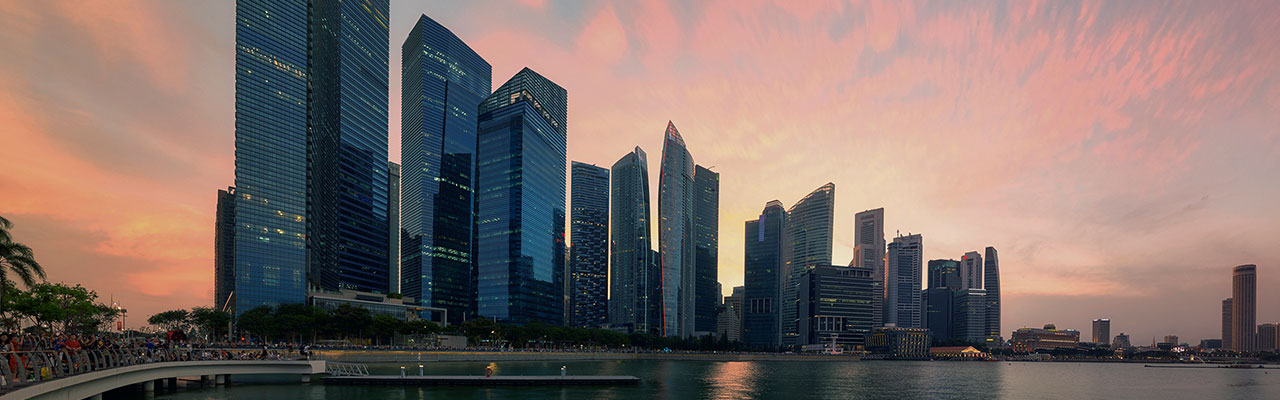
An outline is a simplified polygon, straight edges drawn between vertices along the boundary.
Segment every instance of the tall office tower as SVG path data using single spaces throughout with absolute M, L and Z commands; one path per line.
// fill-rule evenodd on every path
M 1110 333 L 1110 319 L 1094 319 L 1092 323 L 1092 332 L 1093 342 L 1099 345 L 1106 345 L 1111 338 Z
M 1233 349 L 1232 336 L 1233 325 L 1232 321 L 1233 305 L 1233 298 L 1227 298 L 1222 301 L 1222 333 L 1223 349 Z
M 833 183 L 828 182 L 808 194 L 794 204 L 787 212 L 784 245 L 784 263 L 782 275 L 785 279 L 782 291 L 781 325 L 782 335 L 781 344 L 785 346 L 800 344 L 804 340 L 797 340 L 801 318 L 798 294 L 805 274 L 811 269 L 818 266 L 829 266 L 832 262 L 832 244 L 834 217 L 835 188 Z
M 886 246 L 884 234 L 884 208 L 878 208 L 860 212 L 855 215 L 855 247 L 857 251 L 854 260 L 854 266 L 872 268 L 874 272 L 873 277 L 876 290 L 883 293 L 884 285 L 883 269 Z M 877 296 L 873 299 L 874 321 L 874 326 L 882 326 L 883 296 Z
M 1268 323 L 1266 324 L 1257 325 L 1257 351 L 1275 351 L 1277 348 L 1277 324 Z
M 983 287 L 987 293 L 986 299 L 987 303 L 986 330 L 986 334 L 989 340 L 995 340 L 1001 337 L 1001 303 L 998 256 L 995 247 L 989 246 L 985 248 L 985 253 L 983 273 Z
M 695 268 L 694 331 L 700 334 L 716 332 L 717 309 L 722 295 L 720 291 L 718 279 L 718 221 L 719 199 L 719 174 L 700 165 L 696 165 L 693 184 L 693 208 L 694 212 L 693 237 L 695 251 L 694 262 Z
M 658 233 L 662 283 L 662 335 L 676 337 L 687 336 L 693 332 L 695 283 L 693 226 L 694 218 L 693 202 L 694 194 L 693 185 L 694 161 L 676 127 L 669 121 L 665 134 L 659 180 Z
M 566 139 L 567 91 L 529 68 L 524 68 L 483 101 L 479 107 L 476 188 L 476 227 L 479 315 L 495 320 L 516 323 L 540 321 L 553 325 L 562 325 L 565 245 Z
M 928 288 L 941 288 L 960 289 L 960 283 L 959 262 L 955 260 L 945 259 L 939 259 L 937 260 L 930 260 L 927 265 L 928 277 Z
M 646 153 L 637 146 L 633 152 L 628 153 L 611 166 L 612 179 L 611 184 L 611 260 L 610 269 L 611 297 L 609 303 L 610 324 L 617 327 L 628 327 L 636 332 L 652 333 L 658 326 L 659 282 L 660 274 L 653 267 L 651 244 L 649 187 Z
M 310 283 L 324 289 L 347 289 L 366 292 L 387 293 L 389 279 L 388 266 L 388 136 L 389 0 L 366 1 L 312 0 L 310 14 L 309 84 L 308 105 L 310 134 L 307 146 L 308 258 Z
M 401 165 L 393 162 L 388 162 L 388 216 L 388 238 L 389 242 L 388 251 L 388 293 L 400 293 L 400 204 Z
M 872 285 L 872 272 L 871 268 L 822 265 L 817 265 L 806 269 L 800 279 L 797 299 L 799 320 L 798 333 L 794 341 L 797 345 L 834 343 L 852 348 L 856 348 L 864 345 L 873 323 L 871 299 L 878 295 Z
M 776 200 L 767 203 L 758 219 L 746 221 L 745 228 L 744 280 L 745 284 L 745 311 L 743 321 L 743 338 L 746 345 L 753 348 L 774 350 L 779 347 L 781 334 L 779 322 L 780 312 L 779 306 L 781 294 L 782 272 L 785 262 L 783 258 L 783 244 L 786 214 L 780 202 Z
M 234 245 L 235 280 L 234 311 L 236 315 L 257 306 L 305 302 L 308 250 L 307 181 L 309 38 L 309 0 L 238 0 L 236 4 L 235 202 Z
M 930 335 L 934 340 L 943 341 L 951 339 L 953 334 L 952 330 L 953 324 L 953 291 L 946 287 L 931 287 L 922 292 L 921 300 L 924 311 L 922 317 L 922 327 L 930 330 Z
M 978 342 L 986 339 L 986 292 L 982 289 L 971 288 L 953 291 L 952 312 L 953 310 L 951 337 L 972 342 Z
M 224 190 L 219 190 L 216 205 L 214 249 L 214 303 L 215 310 L 224 310 L 231 294 L 235 289 L 235 214 L 236 196 L 234 186 Z
M 921 234 L 913 234 L 905 236 L 897 236 L 887 247 L 886 264 L 884 270 L 884 287 L 885 299 L 882 319 L 885 325 L 892 324 L 901 328 L 921 328 L 921 273 L 923 269 L 923 248 Z
M 416 22 L 402 46 L 401 134 L 402 156 L 402 198 L 401 291 L 405 296 L 417 299 L 423 305 L 445 309 L 452 325 L 476 316 L 475 185 L 478 107 L 491 90 L 491 65 L 455 35 L 424 14 Z
M 726 338 L 730 342 L 741 342 L 743 307 L 745 299 L 745 286 L 738 286 L 733 288 L 732 295 L 724 297 L 723 304 L 717 318 L 717 328 L 716 332 L 718 336 Z
M 581 327 L 600 327 L 607 322 L 607 275 L 609 235 L 608 229 L 609 217 L 609 169 L 575 161 L 571 163 L 570 246 L 570 277 L 569 282 L 570 326 Z
M 982 254 L 972 251 L 963 255 L 960 261 L 960 285 L 957 289 L 979 289 L 983 288 L 983 269 Z
M 1242 352 L 1251 352 L 1256 350 L 1256 266 L 1251 264 L 1237 266 L 1233 269 L 1232 322 L 1232 350 Z

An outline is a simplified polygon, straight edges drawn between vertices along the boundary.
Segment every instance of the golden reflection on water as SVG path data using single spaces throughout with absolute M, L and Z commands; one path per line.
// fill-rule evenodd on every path
M 709 371 L 705 381 L 709 384 L 709 398 L 718 399 L 752 399 L 755 391 L 755 384 L 760 371 L 760 365 L 754 362 L 723 362 L 715 364 Z

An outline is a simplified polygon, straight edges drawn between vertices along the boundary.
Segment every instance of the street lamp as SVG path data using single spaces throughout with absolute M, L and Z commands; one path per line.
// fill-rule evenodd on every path
M 418 366 L 419 368 L 419 376 L 423 376 L 423 364 L 420 363 Z

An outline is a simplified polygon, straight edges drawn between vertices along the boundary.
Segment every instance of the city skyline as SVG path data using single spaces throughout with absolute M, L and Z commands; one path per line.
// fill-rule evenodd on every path
M 1215 338 L 1218 303 L 1231 286 L 1224 270 L 1240 264 L 1259 264 L 1261 288 L 1278 282 L 1269 269 L 1280 262 L 1267 246 L 1276 236 L 1276 212 L 1265 205 L 1278 191 L 1274 185 L 1249 185 L 1276 173 L 1280 138 L 1262 127 L 1278 125 L 1273 111 L 1280 102 L 1274 70 L 1255 67 L 1276 64 L 1274 43 L 1244 43 L 1240 33 L 1224 32 L 1230 22 L 1270 36 L 1275 28 L 1258 25 L 1240 5 L 1211 10 L 1186 5 L 1171 9 L 1059 6 L 1056 12 L 965 10 L 898 5 L 815 10 L 742 5 L 729 13 L 761 18 L 782 32 L 757 32 L 688 5 L 674 5 L 670 14 L 745 35 L 747 43 L 815 64 L 821 47 L 860 49 L 841 65 L 856 65 L 851 78 L 834 66 L 818 63 L 811 77 L 766 80 L 750 91 L 728 85 L 755 68 L 779 73 L 779 64 L 732 65 L 746 53 L 740 47 L 715 48 L 723 39 L 702 29 L 668 31 L 640 21 L 651 5 L 598 4 L 574 12 L 554 3 L 479 14 L 482 4 L 443 9 L 427 4 L 392 2 L 392 49 L 422 12 L 440 20 L 494 64 L 494 76 L 507 77 L 527 64 L 571 91 L 569 158 L 606 166 L 635 145 L 658 152 L 654 133 L 667 119 L 679 122 L 699 160 L 721 172 L 719 279 L 725 291 L 742 284 L 741 222 L 758 216 L 760 204 L 776 198 L 789 205 L 815 185 L 830 181 L 845 188 L 835 214 L 834 260 L 852 259 L 852 221 L 855 210 L 885 207 L 885 233 L 912 230 L 931 238 L 923 259 L 949 258 L 988 244 L 1003 250 L 1004 332 L 1051 322 L 1083 331 L 1097 315 L 1109 315 L 1117 329 L 1138 338 L 1176 333 L 1185 338 Z M 69 46 L 111 72 L 138 61 L 140 72 L 122 72 L 118 82 L 84 82 L 99 73 L 68 73 L 0 62 L 0 119 L 17 128 L 4 135 L 26 154 L 10 154 L 4 168 L 34 173 L 0 179 L 0 211 L 14 219 L 57 281 L 112 267 L 113 276 L 90 276 L 85 284 L 103 294 L 113 293 L 139 316 L 172 305 L 196 305 L 210 302 L 215 190 L 231 183 L 233 5 L 146 3 L 100 9 L 52 4 L 4 10 L 4 22 L 22 36 L 63 27 L 55 36 L 96 38 Z M 1188 23 L 1190 29 L 1219 36 L 1184 36 L 1140 23 L 1125 51 L 1149 47 L 1158 60 L 1165 46 L 1188 49 L 1187 59 L 1243 58 L 1246 62 L 1217 64 L 1222 71 L 1177 68 L 1185 59 L 1136 62 L 1102 48 L 1094 50 L 1120 67 L 1115 72 L 1051 50 L 1038 69 L 1015 63 L 1023 50 L 1071 47 L 1038 35 L 1042 28 L 1102 20 L 1075 33 L 1094 46 L 1133 32 L 1118 29 L 1130 21 Z M 942 74 L 1014 91 L 1024 103 L 1002 102 L 981 88 L 975 93 L 894 71 L 893 64 L 926 76 L 931 69 L 918 56 L 954 47 L 970 52 L 992 51 L 1011 72 L 1024 72 L 1031 85 L 943 68 Z M 1062 88 L 1046 74 L 1084 74 L 1083 83 L 1061 97 L 1072 118 L 1050 113 L 1044 94 Z M 390 161 L 399 162 L 399 67 L 392 50 Z M 972 42 L 920 45 L 958 20 L 972 20 L 979 28 Z M 4 39 L 4 49 L 54 64 L 66 64 L 61 48 L 37 57 L 33 46 Z M 1280 320 L 1276 293 L 1258 293 L 1258 324 Z M 1225 261 L 1189 250 L 1207 237 L 1233 256 Z M 828 117 L 813 115 L 844 107 L 835 98 L 848 99 L 871 110 Z M 1012 35 L 1013 50 L 1004 53 L 992 28 L 1031 33 Z M 808 102 L 795 93 L 831 85 L 836 92 Z M 972 161 L 963 142 L 990 146 L 977 152 L 1002 162 Z M 833 19 L 868 14 L 866 26 L 839 26 Z M 866 190 L 908 177 L 929 184 Z M 813 48 L 785 49 L 794 38 L 812 36 Z M 106 215 L 79 211 L 76 201 L 115 211 Z M 759 112 L 764 94 L 772 95 L 781 109 Z M 144 99 L 130 104 L 93 105 L 118 96 Z M 850 126 L 839 125 L 863 113 L 884 115 Z M 36 81 L 34 71 L 49 72 L 67 83 Z M 866 154 L 847 169 L 840 153 Z M 120 33 L 109 28 L 122 20 L 141 21 Z M 567 22 L 537 35 L 523 35 L 554 21 Z M 976 60 L 947 58 L 943 65 L 960 68 Z M 672 104 L 649 106 L 641 103 L 670 96 Z M 1106 89 L 1113 80 L 1135 82 L 1122 89 Z M 650 72 L 690 71 L 689 79 Z M 1047 311 L 1047 305 L 1065 301 L 1074 306 Z M 904 153 L 901 140 L 924 144 Z M 616 87 L 592 85 L 619 76 Z M 1040 112 L 1045 121 L 1013 115 Z M 986 189 L 955 195 L 972 184 Z M 698 55 L 689 61 L 670 61 L 687 53 Z M 781 118 L 789 112 L 805 117 L 805 121 Z M 1231 140 L 1213 140 L 1221 128 Z M 173 51 L 173 59 L 150 52 Z M 955 171 L 926 173 L 942 166 Z

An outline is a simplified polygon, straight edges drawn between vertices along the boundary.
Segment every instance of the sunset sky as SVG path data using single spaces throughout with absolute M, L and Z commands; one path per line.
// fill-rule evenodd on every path
M 390 159 L 400 159 L 400 47 L 417 17 L 425 13 L 449 28 L 492 64 L 495 88 L 525 65 L 569 90 L 569 159 L 607 167 L 638 144 L 648 153 L 654 189 L 666 121 L 677 125 L 696 161 L 721 173 L 720 278 L 726 292 L 743 282 L 743 225 L 774 198 L 788 206 L 825 182 L 836 183 L 835 261 L 851 260 L 854 212 L 884 206 L 889 240 L 897 231 L 923 234 L 925 259 L 954 258 L 989 245 L 1000 249 L 1004 300 L 1004 335 L 1018 327 L 1048 324 L 1079 329 L 1087 341 L 1092 318 L 1112 318 L 1112 334 L 1129 333 L 1135 345 L 1172 333 L 1189 342 L 1219 337 L 1220 300 L 1229 296 L 1231 266 L 1258 264 L 1258 322 L 1280 322 L 1280 256 L 1280 4 L 1265 1 L 967 2 L 651 1 L 391 1 Z M 80 283 L 127 306 L 132 327 L 159 310 L 212 304 L 215 192 L 234 183 L 234 1 L 3 1 L 0 8 L 0 214 L 15 222 L 14 237 L 32 246 L 52 281 Z

